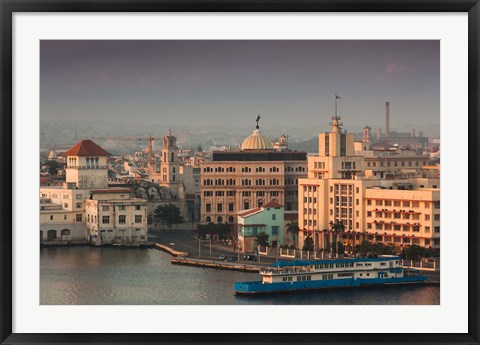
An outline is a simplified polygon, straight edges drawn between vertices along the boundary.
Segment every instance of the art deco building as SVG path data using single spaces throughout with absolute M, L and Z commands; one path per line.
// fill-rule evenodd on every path
M 332 241 L 331 224 L 341 221 L 345 228 L 343 240 L 348 251 L 365 239 L 401 247 L 405 245 L 414 244 L 435 248 L 439 248 L 439 211 L 440 199 L 438 169 L 426 169 L 427 157 L 407 154 L 401 151 L 366 151 L 360 152 L 354 150 L 353 135 L 343 130 L 339 119 L 336 115 L 331 123 L 332 127 L 331 132 L 319 134 L 319 156 L 308 157 L 308 178 L 299 180 L 299 224 L 300 230 L 299 243 L 301 248 L 306 235 L 312 236 L 316 249 L 327 249 Z M 368 128 L 364 128 L 365 143 L 369 137 Z
M 201 223 L 207 223 L 211 222 L 218 223 L 235 223 L 239 212 L 243 210 L 259 207 L 270 202 L 276 202 L 285 206 L 286 211 L 296 210 L 298 203 L 298 179 L 307 177 L 307 168 L 306 153 L 286 150 L 275 150 L 271 140 L 262 135 L 258 125 L 252 134 L 244 140 L 239 150 L 219 152 L 213 152 L 212 161 L 201 163 Z

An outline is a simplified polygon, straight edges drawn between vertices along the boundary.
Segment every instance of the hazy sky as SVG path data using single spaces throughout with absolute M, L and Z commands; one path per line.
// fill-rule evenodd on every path
M 155 124 L 247 126 L 254 123 L 257 114 L 262 114 L 261 126 L 311 126 L 326 127 L 334 111 L 335 92 L 341 97 L 338 110 L 346 127 L 367 125 L 384 127 L 384 101 L 390 101 L 390 130 L 414 125 L 425 126 L 439 126 L 440 68 L 439 41 L 254 41 L 191 41 L 187 40 L 135 41 L 50 41 L 41 41 L 41 120 L 70 119 L 136 121 Z

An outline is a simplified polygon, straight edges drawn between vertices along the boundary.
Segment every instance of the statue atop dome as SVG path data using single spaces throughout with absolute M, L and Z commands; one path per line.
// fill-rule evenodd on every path
M 257 123 L 256 128 L 251 135 L 244 140 L 241 146 L 242 151 L 249 150 L 273 150 L 274 148 L 271 139 L 268 138 L 262 135 L 258 124 L 261 117 L 259 113 L 256 120 Z

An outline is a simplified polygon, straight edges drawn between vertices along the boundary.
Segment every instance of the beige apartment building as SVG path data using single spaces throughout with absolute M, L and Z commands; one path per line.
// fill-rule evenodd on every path
M 48 198 L 40 198 L 40 242 L 53 241 L 65 241 L 69 242 L 76 241 L 82 241 L 86 240 L 86 230 L 85 223 L 83 219 L 83 206 L 81 211 L 75 211 L 62 208 L 62 204 L 54 203 Z
M 86 224 L 88 241 L 96 245 L 110 244 L 141 243 L 147 241 L 147 202 L 146 200 L 133 197 L 133 191 L 129 189 L 115 188 L 92 190 L 92 198 L 86 200 Z
M 243 210 L 259 207 L 270 202 L 276 202 L 285 206 L 286 211 L 296 210 L 298 206 L 298 187 L 299 179 L 307 177 L 307 168 L 306 153 L 286 150 L 275 150 L 271 140 L 263 135 L 257 126 L 252 135 L 245 139 L 239 150 L 222 152 L 213 152 L 212 161 L 202 162 L 200 175 L 201 223 L 222 223 L 226 222 L 235 223 L 239 212 Z
M 364 197 L 365 203 L 365 232 L 369 241 L 387 243 L 392 244 L 398 247 L 414 244 L 426 247 L 439 248 L 440 242 L 440 190 L 437 188 L 413 188 L 413 185 L 408 183 L 400 183 L 397 185 L 408 189 L 390 189 L 374 187 L 372 188 L 366 188 Z
M 343 131 L 339 119 L 336 115 L 332 120 L 332 132 L 319 134 L 319 156 L 308 157 L 308 178 L 299 180 L 299 204 L 298 208 L 300 233 L 299 244 L 302 248 L 305 235 L 313 236 L 315 249 L 328 249 L 332 240 L 331 224 L 341 221 L 346 228 L 342 238 L 348 252 L 364 239 L 374 242 L 380 242 L 401 247 L 406 245 L 415 244 L 438 249 L 440 244 L 439 233 L 440 229 L 439 220 L 440 195 L 439 186 L 439 170 L 426 167 L 428 157 L 392 152 L 381 152 L 376 156 L 370 151 L 365 151 L 366 156 L 354 150 L 353 136 Z

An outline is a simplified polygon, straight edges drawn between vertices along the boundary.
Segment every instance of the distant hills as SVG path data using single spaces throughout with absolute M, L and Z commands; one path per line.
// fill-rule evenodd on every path
M 314 138 L 304 141 L 293 142 L 289 142 L 288 146 L 290 150 L 305 151 L 308 153 L 311 153 L 318 152 L 318 137 L 314 137 Z

